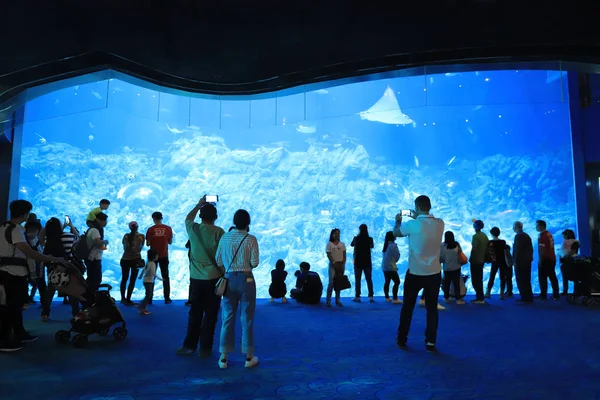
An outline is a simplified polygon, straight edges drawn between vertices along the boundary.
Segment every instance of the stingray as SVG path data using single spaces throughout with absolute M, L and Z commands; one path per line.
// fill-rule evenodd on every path
M 374 105 L 367 110 L 358 113 L 361 119 L 376 122 L 394 125 L 406 125 L 411 124 L 416 128 L 416 123 L 407 115 L 402 112 L 395 95 L 392 89 L 388 86 L 383 95 Z

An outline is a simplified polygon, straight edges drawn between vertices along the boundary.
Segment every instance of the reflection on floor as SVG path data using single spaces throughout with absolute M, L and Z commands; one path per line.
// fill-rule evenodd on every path
M 425 309 L 416 307 L 408 351 L 397 350 L 394 340 L 400 306 L 384 302 L 380 297 L 375 304 L 356 304 L 345 298 L 345 307 L 327 309 L 323 306 L 305 307 L 292 301 L 288 304 L 271 304 L 261 299 L 257 308 L 256 339 L 260 365 L 251 370 L 244 369 L 241 354 L 231 358 L 229 370 L 218 370 L 216 359 L 200 359 L 196 356 L 183 357 L 175 355 L 175 351 L 182 342 L 188 309 L 179 301 L 171 305 L 157 304 L 151 307 L 152 315 L 142 318 L 131 308 L 124 308 L 130 334 L 124 342 L 118 342 L 112 337 L 91 337 L 86 348 L 76 349 L 71 344 L 61 345 L 54 341 L 54 331 L 67 327 L 69 307 L 55 303 L 51 323 L 38 322 L 38 309 L 34 306 L 26 312 L 27 326 L 30 332 L 41 336 L 39 340 L 18 353 L 0 355 L 2 399 L 101 399 L 105 400 L 150 399 L 411 399 L 419 400 L 466 399 L 504 400 L 509 399 L 600 399 L 597 380 L 600 375 L 600 311 L 567 304 L 565 300 L 523 306 L 493 298 L 488 305 L 450 305 L 440 315 L 439 354 L 430 354 L 425 351 L 423 340 Z

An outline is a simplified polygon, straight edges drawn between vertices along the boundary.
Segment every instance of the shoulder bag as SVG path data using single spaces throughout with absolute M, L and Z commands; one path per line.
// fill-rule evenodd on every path
M 228 279 L 226 278 L 226 274 L 228 273 L 231 268 L 240 249 L 243 243 L 248 236 L 248 234 L 246 234 L 246 235 L 242 240 L 239 245 L 226 272 L 217 282 L 215 288 L 215 295 L 219 296 L 223 296 L 227 288 Z
M 467 257 L 462 250 L 459 244 L 457 242 L 458 261 L 461 266 L 462 266 L 468 263 L 468 259 Z

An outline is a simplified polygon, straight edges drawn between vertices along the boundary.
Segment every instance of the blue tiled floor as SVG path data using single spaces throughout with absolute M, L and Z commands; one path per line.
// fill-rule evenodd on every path
M 56 330 L 67 327 L 69 307 L 55 303 L 52 322 L 38 323 L 39 310 L 34 306 L 26 312 L 27 328 L 41 338 L 20 352 L 0 355 L 0 399 L 113 399 L 117 400 L 174 399 L 410 399 L 420 400 L 463 399 L 505 400 L 510 399 L 600 399 L 600 311 L 567 304 L 565 300 L 524 306 L 493 298 L 488 305 L 450 305 L 440 315 L 438 354 L 429 354 L 424 350 L 423 338 L 425 309 L 416 308 L 407 352 L 397 349 L 394 342 L 400 306 L 382 302 L 356 304 L 345 298 L 345 307 L 328 309 L 323 306 L 301 306 L 292 301 L 288 304 L 272 304 L 259 300 L 256 324 L 256 352 L 261 362 L 255 369 L 246 370 L 240 353 L 231 357 L 229 370 L 218 370 L 216 358 L 200 359 L 195 356 L 182 357 L 174 354 L 183 339 L 188 309 L 180 301 L 170 305 L 154 304 L 151 316 L 141 317 L 131 308 L 123 308 L 131 333 L 124 342 L 93 336 L 85 349 L 56 343 L 53 337 Z

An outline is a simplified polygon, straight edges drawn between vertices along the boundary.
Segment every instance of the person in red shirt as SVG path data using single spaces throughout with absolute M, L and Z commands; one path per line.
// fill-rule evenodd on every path
M 158 259 L 157 263 L 160 269 L 161 277 L 163 281 L 164 298 L 165 304 L 171 304 L 170 293 L 169 267 L 168 246 L 172 244 L 173 234 L 171 227 L 162 223 L 163 217 L 162 212 L 154 212 L 152 215 L 154 225 L 147 230 L 146 236 L 147 246 L 158 254 Z
M 559 285 L 555 269 L 556 265 L 556 258 L 554 246 L 554 240 L 552 234 L 546 230 L 546 222 L 542 220 L 538 220 L 536 223 L 536 230 L 540 232 L 538 240 L 538 257 L 539 261 L 538 268 L 538 274 L 540 289 L 540 294 L 537 299 L 543 300 L 547 300 L 548 280 L 549 279 L 551 283 L 553 292 L 552 300 L 559 300 Z

